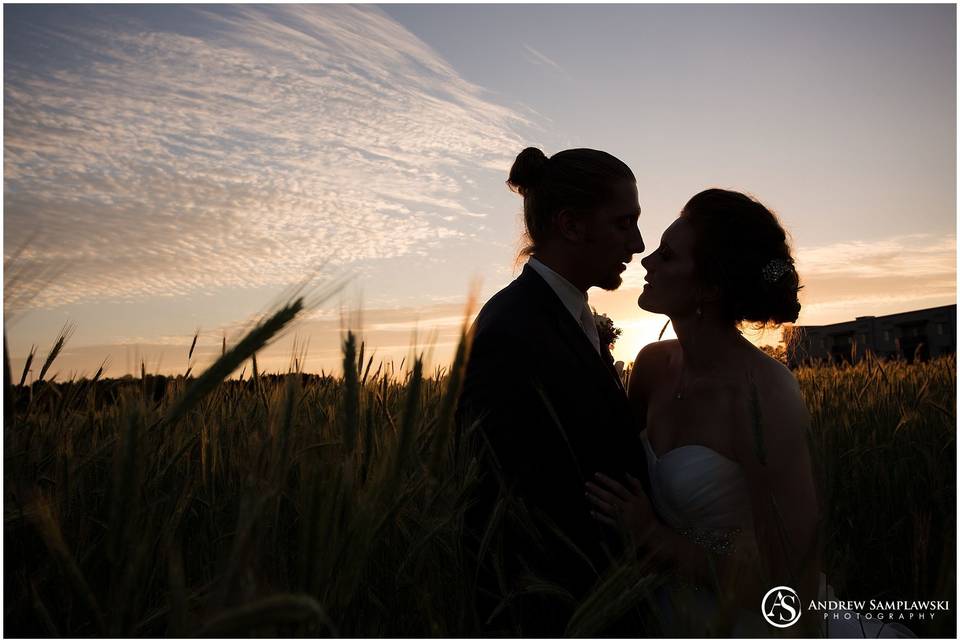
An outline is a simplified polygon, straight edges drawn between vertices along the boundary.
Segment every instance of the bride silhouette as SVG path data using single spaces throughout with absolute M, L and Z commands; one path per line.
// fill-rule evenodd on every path
M 795 377 L 787 368 L 747 341 L 736 327 L 745 322 L 776 325 L 797 320 L 799 281 L 783 227 L 764 205 L 740 193 L 712 188 L 693 197 L 666 231 L 657 250 L 641 261 L 647 272 L 639 307 L 669 316 L 678 339 L 650 344 L 639 353 L 633 367 L 627 394 L 640 419 L 650 484 L 649 499 L 636 478 L 630 477 L 626 485 L 600 474 L 586 484 L 595 520 L 625 529 L 643 561 L 657 564 L 677 576 L 673 585 L 659 594 L 667 628 L 696 635 L 726 633 L 736 636 L 772 635 L 796 619 L 795 632 L 804 635 L 842 637 L 894 637 L 912 634 L 900 625 L 843 620 L 825 626 L 813 615 L 791 619 L 790 607 L 830 596 L 820 572 L 817 536 L 819 509 L 806 437 L 810 419 Z M 793 602 L 763 597 L 774 587 L 783 585 Z

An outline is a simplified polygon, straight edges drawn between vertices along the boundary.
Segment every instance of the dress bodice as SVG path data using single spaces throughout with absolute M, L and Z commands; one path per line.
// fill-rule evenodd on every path
M 658 457 L 649 441 L 645 430 L 641 435 L 646 453 L 654 506 L 668 525 L 679 530 L 697 529 L 718 530 L 739 529 L 752 532 L 753 525 L 749 494 L 741 466 L 736 462 L 703 445 L 685 445 L 671 450 Z

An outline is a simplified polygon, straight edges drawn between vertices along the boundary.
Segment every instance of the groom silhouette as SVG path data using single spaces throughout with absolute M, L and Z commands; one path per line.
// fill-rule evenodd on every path
M 619 288 L 625 264 L 645 248 L 637 224 L 640 212 L 635 176 L 625 164 L 606 152 L 589 149 L 568 149 L 548 158 L 538 149 L 528 147 L 517 156 L 506 184 L 523 196 L 529 259 L 520 276 L 484 304 L 472 328 L 472 346 L 457 412 L 458 432 L 475 453 L 481 477 L 466 516 L 465 549 L 477 578 L 475 602 L 478 628 L 486 635 L 562 636 L 576 606 L 620 552 L 620 538 L 592 519 L 584 494 L 584 482 L 599 471 L 624 481 L 625 472 L 648 484 L 645 457 L 638 436 L 638 427 L 607 345 L 601 344 L 587 297 L 589 287 Z

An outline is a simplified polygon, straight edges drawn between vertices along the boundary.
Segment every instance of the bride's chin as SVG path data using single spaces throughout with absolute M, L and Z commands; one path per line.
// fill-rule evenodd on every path
M 638 300 L 638 306 L 641 310 L 658 315 L 668 315 L 668 310 L 665 308 L 653 302 L 646 300 L 641 296 Z
M 640 309 L 654 313 L 657 313 L 657 311 L 654 307 L 655 305 L 652 306 L 644 293 L 641 293 L 637 301 L 638 306 Z

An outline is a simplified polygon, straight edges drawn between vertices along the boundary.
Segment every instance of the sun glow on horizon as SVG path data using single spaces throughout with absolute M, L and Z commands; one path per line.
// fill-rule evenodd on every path
M 643 318 L 614 324 L 624 331 L 614 346 L 613 353 L 615 361 L 622 361 L 627 365 L 632 364 L 639 352 L 647 345 L 658 341 L 676 339 L 676 334 L 668 320 L 665 316 L 646 314 Z M 756 329 L 746 324 L 740 328 L 745 338 L 758 347 L 763 346 L 775 346 L 780 342 L 782 335 L 782 328 L 772 328 Z

